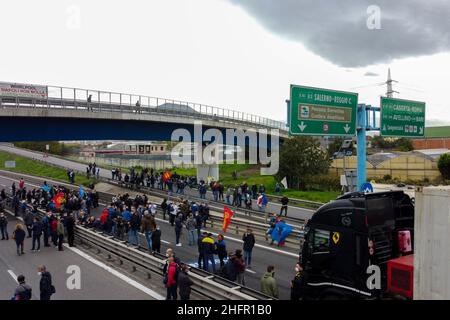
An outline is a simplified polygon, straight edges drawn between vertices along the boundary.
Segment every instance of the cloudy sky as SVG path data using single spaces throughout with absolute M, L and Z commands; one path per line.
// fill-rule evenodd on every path
M 56 85 L 116 91 L 170 98 L 201 103 L 243 111 L 281 120 L 286 118 L 285 99 L 289 98 L 289 84 L 296 84 L 359 92 L 359 102 L 379 105 L 379 99 L 386 91 L 386 87 L 379 84 L 385 81 L 389 66 L 394 79 L 399 81 L 394 87 L 400 98 L 427 102 L 427 121 L 429 125 L 450 124 L 449 100 L 450 72 L 450 2 L 445 0 L 344 0 L 340 1 L 300 0 L 186 0 L 112 1 L 52 0 L 32 1 L 16 0 L 3 2 L 0 11 L 0 27 L 2 31 L 0 58 L 0 81 Z

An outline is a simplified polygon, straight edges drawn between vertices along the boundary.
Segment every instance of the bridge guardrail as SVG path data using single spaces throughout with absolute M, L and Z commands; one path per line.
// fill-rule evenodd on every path
M 31 107 L 56 107 L 72 109 L 83 109 L 93 111 L 111 111 L 142 114 L 149 113 L 182 116 L 189 116 L 217 121 L 225 121 L 242 123 L 260 127 L 264 127 L 282 130 L 287 134 L 287 124 L 283 122 L 234 110 L 216 107 L 202 104 L 163 98 L 96 90 L 64 87 L 56 86 L 47 86 L 47 97 L 43 98 L 30 98 L 18 96 L 0 96 L 0 107 L 5 106 L 12 106 L 27 105 Z M 89 95 L 91 98 L 89 102 Z

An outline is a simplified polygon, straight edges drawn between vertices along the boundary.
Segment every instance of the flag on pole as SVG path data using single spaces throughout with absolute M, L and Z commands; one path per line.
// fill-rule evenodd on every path
M 284 187 L 285 188 L 287 189 L 288 187 L 287 179 L 288 178 L 284 177 L 281 182 L 281 183 Z
M 224 232 L 225 233 L 231 221 L 232 215 L 233 217 L 234 212 L 231 210 L 226 206 L 224 206 L 223 226 L 222 228 Z
M 162 178 L 165 183 L 167 183 L 171 178 L 172 177 L 172 173 L 170 171 L 166 171 L 163 175 Z
M 82 198 L 84 198 L 85 193 L 83 185 L 80 185 L 79 190 L 79 196 Z
M 65 199 L 64 200 L 64 196 L 62 192 L 59 192 L 53 199 L 53 201 L 55 205 L 55 206 L 58 210 L 60 208 L 62 203 L 64 203 Z

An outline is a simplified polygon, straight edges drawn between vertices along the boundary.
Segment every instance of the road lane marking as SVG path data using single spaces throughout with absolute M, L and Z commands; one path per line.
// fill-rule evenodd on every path
M 289 252 L 284 251 L 258 244 L 255 244 L 255 246 L 262 249 L 269 250 L 275 252 L 280 253 L 297 258 L 298 258 L 298 254 L 296 254 Z M 229 236 L 226 236 L 226 238 L 231 240 L 237 242 L 243 243 L 243 241 L 239 239 L 233 238 Z M 162 218 L 155 218 L 155 220 L 159 221 L 164 222 L 169 225 L 169 221 L 161 219 Z M 213 235 L 218 236 L 219 234 L 212 231 L 207 231 Z
M 17 275 L 11 270 L 7 270 L 8 274 L 9 273 L 16 283 L 18 283 L 17 280 Z
M 103 263 L 95 259 L 89 255 L 78 249 L 73 247 L 70 247 L 66 244 L 63 245 L 70 250 L 103 269 L 129 284 L 139 290 L 158 300 L 165 300 L 165 297 L 143 285 L 121 273 L 117 271 Z

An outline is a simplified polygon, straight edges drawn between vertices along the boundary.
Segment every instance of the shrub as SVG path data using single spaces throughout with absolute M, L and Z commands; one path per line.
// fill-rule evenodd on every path
M 438 161 L 438 168 L 443 178 L 447 180 L 450 179 L 450 153 L 446 153 L 441 155 Z

